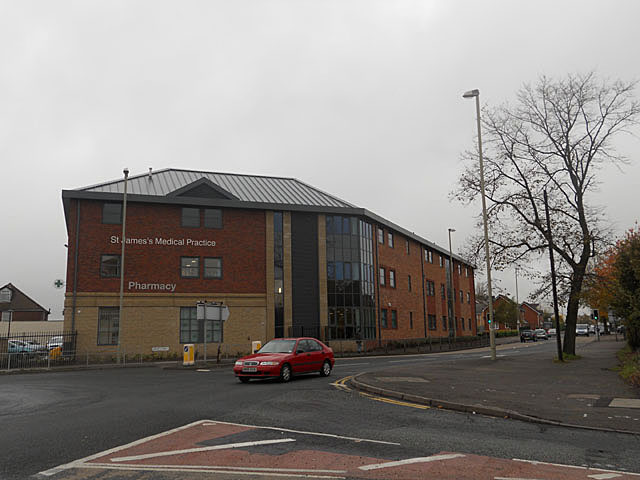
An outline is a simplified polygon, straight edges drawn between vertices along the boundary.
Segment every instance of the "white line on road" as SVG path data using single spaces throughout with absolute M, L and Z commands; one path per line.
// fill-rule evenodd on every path
M 282 472 L 286 473 L 297 472 L 304 472 L 317 474 L 321 473 L 338 474 L 342 474 L 347 473 L 347 470 L 306 469 L 304 468 L 279 468 L 259 467 L 243 466 L 241 467 L 225 465 L 181 465 L 144 464 L 145 467 L 158 468 L 158 469 L 167 468 L 196 469 L 206 468 L 213 469 L 222 469 L 248 471 L 265 472 Z M 109 467 L 114 466 L 114 465 L 107 463 L 92 462 L 90 465 Z M 130 465 L 119 465 L 122 466 L 132 466 Z
M 131 456 L 119 457 L 110 459 L 111 462 L 133 461 L 159 457 L 176 455 L 188 453 L 194 453 L 208 451 L 230 449 L 265 445 L 291 442 L 295 442 L 296 439 L 286 438 L 284 439 L 265 440 L 259 441 L 234 443 L 204 447 L 150 453 Z
M 589 478 L 592 478 L 596 480 L 607 480 L 615 478 L 622 476 L 621 474 L 611 473 L 602 473 L 604 474 L 600 474 L 588 475 Z
M 465 454 L 444 454 L 440 455 L 435 455 L 427 457 L 419 457 L 413 458 L 397 461 L 388 462 L 377 464 L 372 464 L 359 467 L 360 470 L 368 471 L 369 470 L 379 469 L 405 465 L 419 463 L 423 463 L 435 461 L 446 460 L 457 458 L 465 457 Z
M 211 420 L 203 423 L 204 426 L 220 424 L 261 429 L 265 429 L 284 432 L 327 437 L 353 441 L 358 442 L 363 442 L 390 445 L 400 445 L 400 443 L 352 437 L 343 436 L 331 434 L 316 432 L 302 431 L 290 429 L 274 427 L 251 425 Z
M 160 468 L 143 465 L 99 465 L 88 463 L 79 465 L 76 468 L 89 468 L 115 470 L 132 471 L 151 471 L 174 472 L 216 473 L 231 475 L 252 475 L 254 478 L 261 473 L 254 471 L 235 471 L 219 469 L 210 469 L 205 466 L 199 468 L 189 469 L 185 469 L 180 466 L 169 466 Z M 268 472 L 268 478 L 277 477 L 310 478 L 343 480 L 346 478 L 341 476 L 319 475 L 296 473 L 286 473 Z
M 529 463 L 533 465 L 545 465 L 562 467 L 586 470 L 597 471 L 608 473 L 617 473 L 625 475 L 640 476 L 640 473 L 636 473 L 624 471 L 611 470 L 609 469 L 593 468 L 582 466 L 569 465 L 530 460 L 520 459 L 514 458 L 513 461 L 520 462 Z
M 202 423 L 204 421 L 200 420 L 195 422 L 147 437 L 138 440 L 130 443 L 101 452 L 82 458 L 66 464 L 63 464 L 45 471 L 40 472 L 41 475 L 47 476 L 51 476 L 68 469 L 78 467 L 85 462 L 128 448 L 133 447 L 152 440 L 166 436 L 179 431 L 184 430 Z

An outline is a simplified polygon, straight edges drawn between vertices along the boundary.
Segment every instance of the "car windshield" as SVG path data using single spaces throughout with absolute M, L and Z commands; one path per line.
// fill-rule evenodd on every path
M 296 341 L 294 340 L 272 340 L 263 346 L 257 353 L 291 353 L 295 347 Z

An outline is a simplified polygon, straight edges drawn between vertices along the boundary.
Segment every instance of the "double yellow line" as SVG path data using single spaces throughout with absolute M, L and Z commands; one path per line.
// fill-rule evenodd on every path
M 377 401 L 395 405 L 408 407 L 420 409 L 425 410 L 431 408 L 431 407 L 424 405 L 417 404 L 383 397 L 364 392 L 358 392 L 361 396 Z M 347 384 L 353 377 L 352 375 L 340 379 L 331 384 L 337 388 L 344 391 L 353 391 Z

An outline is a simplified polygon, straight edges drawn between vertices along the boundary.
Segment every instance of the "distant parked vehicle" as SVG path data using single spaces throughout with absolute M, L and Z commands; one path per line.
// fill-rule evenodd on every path
M 547 336 L 550 337 L 555 337 L 557 333 L 555 328 L 550 328 L 547 332 Z
M 537 340 L 538 339 L 548 340 L 548 337 L 546 331 L 543 329 L 537 329 L 533 332 Z
M 588 324 L 577 324 L 576 327 L 576 335 L 584 335 L 588 337 L 589 335 L 589 328 Z
M 533 330 L 522 330 L 521 333 L 520 338 L 522 343 L 524 343 L 528 341 L 537 341 L 536 335 L 535 334 Z
M 23 341 L 19 340 L 9 340 L 8 343 L 8 353 L 12 354 L 21 353 L 27 353 L 28 351 L 27 345 Z
M 29 353 L 46 353 L 49 351 L 48 350 L 47 346 L 41 344 L 33 340 L 26 340 L 22 343 L 24 343 Z
M 50 338 L 49 342 L 47 344 L 47 349 L 50 350 L 55 349 L 53 348 L 59 347 L 62 349 L 64 343 L 63 336 L 55 336 Z

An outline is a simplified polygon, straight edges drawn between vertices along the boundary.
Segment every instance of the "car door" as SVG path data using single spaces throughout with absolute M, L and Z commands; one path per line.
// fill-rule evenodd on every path
M 308 346 L 305 339 L 301 339 L 303 340 L 299 340 L 294 350 L 294 354 L 291 361 L 292 370 L 294 374 L 304 373 L 309 370 L 308 364 L 309 360 L 308 355 Z
M 321 370 L 322 364 L 325 358 L 325 355 L 321 345 L 316 341 L 312 339 L 307 340 L 310 350 L 309 371 L 319 372 Z

